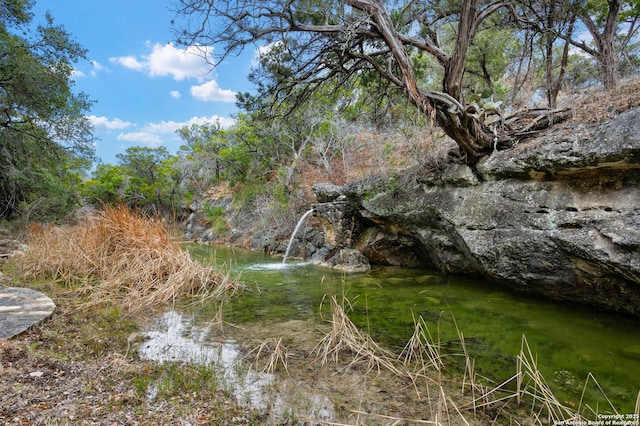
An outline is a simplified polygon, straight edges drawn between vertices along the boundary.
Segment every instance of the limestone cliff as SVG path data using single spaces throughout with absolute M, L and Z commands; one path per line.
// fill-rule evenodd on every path
M 603 125 L 575 124 L 555 129 L 543 136 L 507 151 L 496 152 L 472 169 L 459 164 L 425 167 L 404 173 L 358 180 L 340 188 L 322 184 L 315 187 L 317 214 L 322 217 L 329 249 L 356 248 L 372 263 L 433 267 L 448 272 L 480 275 L 525 291 L 640 315 L 640 107 L 623 113 Z M 341 209 L 340 220 L 330 219 L 334 208 Z

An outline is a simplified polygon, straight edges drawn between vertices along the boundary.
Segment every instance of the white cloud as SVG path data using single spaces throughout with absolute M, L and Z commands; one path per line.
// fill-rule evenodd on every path
M 150 76 L 169 76 L 176 80 L 180 81 L 185 79 L 194 78 L 202 82 L 212 69 L 212 64 L 207 60 L 212 61 L 213 48 L 201 46 L 192 46 L 185 49 L 178 49 L 171 43 L 164 44 L 156 43 L 152 45 L 148 42 L 147 44 L 151 51 L 148 55 L 143 55 L 139 57 L 130 55 L 110 58 L 110 62 L 120 65 L 126 68 L 138 71 L 145 72 Z
M 277 41 L 263 46 L 259 46 L 255 49 L 252 61 L 251 62 L 251 67 L 255 68 L 259 66 L 261 58 L 269 53 L 273 48 L 282 44 L 282 41 Z
M 110 121 L 107 117 L 91 115 L 87 117 L 92 123 L 96 130 L 119 130 L 127 128 L 133 126 L 133 123 L 132 123 L 116 118 Z
M 145 57 L 149 72 L 151 76 L 170 76 L 179 81 L 188 78 L 196 78 L 201 80 L 212 71 L 212 64 L 206 61 L 212 61 L 211 56 L 213 52 L 213 48 L 198 46 L 192 46 L 185 49 L 177 49 L 171 42 L 164 45 L 157 43 L 153 45 L 151 54 Z
M 100 72 L 106 70 L 106 68 L 101 64 L 97 61 L 93 60 L 90 61 L 91 65 L 91 70 L 89 70 L 89 74 L 94 77 Z M 72 70 L 72 76 L 75 77 L 86 77 L 86 74 L 84 72 L 77 69 Z
M 177 99 L 181 97 L 181 93 L 179 91 L 175 90 L 171 91 L 170 92 L 170 96 Z
M 138 71 L 143 71 L 147 65 L 145 63 L 141 62 L 133 56 L 123 56 L 121 57 L 115 57 L 109 58 L 110 62 L 120 65 L 126 68 L 131 69 Z
M 140 143 L 154 147 L 161 146 L 163 141 L 161 137 L 155 134 L 144 131 L 138 132 L 121 133 L 117 136 L 117 140 Z
M 221 89 L 215 79 L 198 86 L 191 86 L 190 90 L 193 97 L 199 100 L 215 102 L 234 102 L 236 99 L 236 93 L 231 90 Z
M 198 124 L 200 125 L 205 124 L 209 124 L 219 122 L 222 128 L 226 129 L 232 126 L 236 123 L 235 119 L 228 117 L 223 117 L 216 115 L 208 117 L 194 117 L 190 118 L 187 122 L 183 123 L 180 127 L 187 125 L 189 126 L 193 124 Z
M 96 76 L 98 72 L 106 70 L 106 68 L 101 64 L 97 61 L 93 60 L 91 61 L 90 61 L 92 65 L 92 70 L 91 68 L 90 74 L 94 77 Z
M 171 121 L 162 121 L 157 123 L 151 123 L 147 124 L 144 128 L 145 131 L 156 134 L 171 134 L 183 125 L 179 122 Z
M 210 77 L 213 66 L 212 62 L 213 47 L 191 46 L 185 49 L 178 49 L 172 43 L 162 44 L 158 43 L 152 44 L 148 42 L 148 46 L 151 51 L 148 55 L 142 55 L 141 57 L 127 56 L 113 57 L 109 59 L 111 63 L 117 64 L 126 68 L 142 72 L 152 77 L 161 76 L 168 76 L 178 81 L 189 79 L 195 79 L 202 84 L 191 87 L 191 93 L 196 99 L 213 102 L 234 102 L 236 93 L 231 90 L 221 89 L 217 82 Z M 175 98 L 180 97 L 180 93 L 172 90 L 171 96 Z
M 185 121 L 180 122 L 174 121 L 162 121 L 154 123 L 147 123 L 140 131 L 128 132 L 121 132 L 117 137 L 118 140 L 144 144 L 154 147 L 160 146 L 167 142 L 178 141 L 179 139 L 175 132 L 180 128 L 194 124 L 199 124 L 199 125 L 219 122 L 222 128 L 228 128 L 235 124 L 236 120 L 232 118 L 214 115 L 209 117 L 193 117 Z

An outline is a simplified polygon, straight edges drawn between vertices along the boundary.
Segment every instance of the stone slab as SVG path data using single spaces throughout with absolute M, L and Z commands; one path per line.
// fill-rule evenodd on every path
M 21 333 L 51 316 L 55 308 L 55 304 L 50 298 L 39 292 L 27 288 L 9 287 L 0 287 L 0 340 L 5 340 Z

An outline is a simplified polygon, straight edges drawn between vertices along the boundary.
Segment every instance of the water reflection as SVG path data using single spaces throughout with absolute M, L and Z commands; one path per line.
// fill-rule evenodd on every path
M 293 386 L 287 386 L 287 381 L 277 391 L 274 386 L 275 378 L 272 374 L 257 371 L 243 366 L 242 357 L 237 342 L 229 340 L 225 341 L 217 341 L 211 338 L 211 326 L 198 326 L 193 323 L 193 319 L 172 310 L 164 313 L 144 334 L 145 340 L 139 350 L 139 355 L 142 359 L 155 361 L 161 364 L 167 362 L 179 362 L 209 366 L 215 369 L 223 379 L 227 391 L 234 395 L 241 406 L 268 412 L 273 420 L 286 416 L 293 405 L 292 400 L 298 401 L 303 398 L 308 411 L 307 415 L 317 419 L 331 421 L 334 417 L 329 398 L 323 395 L 308 393 L 303 394 Z M 154 399 L 158 391 L 158 384 L 152 384 L 147 392 L 147 399 Z
M 490 282 L 439 274 L 433 271 L 392 267 L 374 267 L 370 273 L 350 275 L 305 264 L 283 264 L 261 253 L 199 245 L 189 245 L 193 257 L 232 265 L 231 273 L 239 273 L 243 281 L 257 291 L 248 291 L 225 306 L 224 320 L 237 325 L 247 322 L 277 323 L 287 320 L 318 320 L 319 307 L 328 294 L 344 294 L 351 300 L 349 318 L 377 341 L 393 349 L 402 348 L 413 332 L 414 317 L 422 316 L 442 342 L 456 340 L 458 327 L 464 334 L 478 370 L 495 380 L 501 381 L 513 376 L 515 369 L 515 357 L 520 350 L 523 334 L 527 338 L 532 350 L 538 357 L 542 372 L 561 395 L 569 401 L 579 402 L 586 377 L 592 372 L 618 409 L 633 411 L 640 386 L 640 361 L 637 354 L 640 343 L 640 321 L 636 318 L 613 314 L 566 302 L 556 302 L 512 291 Z M 196 318 L 211 318 L 211 313 L 207 305 L 192 310 Z M 575 378 L 575 387 L 561 378 L 570 376 Z

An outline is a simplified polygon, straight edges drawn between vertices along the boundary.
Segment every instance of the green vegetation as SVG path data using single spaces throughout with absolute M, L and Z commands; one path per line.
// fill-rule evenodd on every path
M 501 109 L 480 107 L 470 99 L 474 93 L 493 102 L 508 100 L 507 111 L 516 103 L 546 103 L 549 108 L 554 109 L 560 89 L 564 88 L 569 62 L 581 55 L 589 56 L 592 69 L 599 71 L 588 80 L 611 90 L 618 85 L 620 74 L 638 67 L 636 46 L 640 7 L 637 1 L 579 2 L 573 0 L 494 3 L 476 0 L 411 2 L 369 1 L 361 0 L 227 1 L 203 9 L 196 0 L 175 0 L 177 41 L 187 46 L 218 45 L 223 47 L 216 63 L 223 63 L 226 56 L 257 45 L 268 47 L 259 58 L 260 66 L 249 78 L 256 83 L 258 95 L 239 95 L 239 103 L 250 112 L 276 111 L 285 123 L 314 104 L 317 118 L 323 114 L 317 107 L 320 99 L 332 99 L 332 112 L 341 118 L 379 127 L 404 121 L 401 105 L 407 105 L 420 116 L 437 124 L 458 146 L 461 159 L 472 165 L 496 149 L 508 149 L 526 136 L 522 133 L 528 119 L 548 117 L 549 111 L 532 114 L 516 111 L 507 126 Z M 594 43 L 583 42 L 577 26 L 588 31 Z M 300 133 L 297 148 L 304 147 L 305 133 Z M 210 26 L 205 23 L 215 19 L 220 25 Z M 300 150 L 294 150 L 294 159 L 298 158 Z
M 218 235 L 222 234 L 227 231 L 227 226 L 226 222 L 223 217 L 224 212 L 224 208 L 219 206 L 218 207 L 214 207 L 206 201 L 203 207 L 203 211 L 211 223 L 210 227 L 213 232 Z
M 223 129 L 219 123 L 196 125 L 177 131 L 184 143 L 175 156 L 162 148 L 131 148 L 118 157 L 118 164 L 99 164 L 85 177 L 92 160 L 92 129 L 84 114 L 92 103 L 83 93 L 73 93 L 72 64 L 85 58 L 86 51 L 48 15 L 46 25 L 33 28 L 32 0 L 4 0 L 0 9 L 0 106 L 0 218 L 18 218 L 23 221 L 67 218 L 83 201 L 97 206 L 118 203 L 172 219 L 181 216 L 183 207 L 205 196 L 210 188 L 224 182 L 237 189 L 256 188 L 251 208 L 261 210 L 270 196 L 277 198 L 273 206 L 294 208 L 309 201 L 308 185 L 325 180 L 338 184 L 378 172 L 445 162 L 450 147 L 446 134 L 458 143 L 461 157 L 471 163 L 494 150 L 498 136 L 498 149 L 507 148 L 515 140 L 507 129 L 500 127 L 508 114 L 525 122 L 533 117 L 518 114 L 519 107 L 553 107 L 576 91 L 595 84 L 614 89 L 621 78 L 636 74 L 640 65 L 638 35 L 640 8 L 638 1 L 551 2 L 544 0 L 491 5 L 472 0 L 460 2 L 428 1 L 421 7 L 384 2 L 379 10 L 369 10 L 364 1 L 288 1 L 282 10 L 280 2 L 255 2 L 255 14 L 270 9 L 269 20 L 251 16 L 245 26 L 234 13 L 242 13 L 242 3 L 231 14 L 213 7 L 210 18 L 226 20 L 230 34 L 196 33 L 188 26 L 206 18 L 191 0 L 176 0 L 178 14 L 174 23 L 184 45 L 222 41 L 222 57 L 254 44 L 268 45 L 249 77 L 256 91 L 237 95 L 242 111 L 231 128 Z M 396 44 L 390 42 L 389 26 L 402 36 Z M 594 42 L 587 43 L 579 39 L 586 28 Z M 484 12 L 471 16 L 465 11 L 478 9 Z
M 2 0 L 0 7 L 0 218 L 18 218 L 22 221 L 64 218 L 79 205 L 80 199 L 77 188 L 92 159 L 92 128 L 84 114 L 92 104 L 84 93 L 73 93 L 72 71 L 74 63 L 85 58 L 86 51 L 60 26 L 55 26 L 52 16 L 47 16 L 45 25 L 33 26 L 31 11 L 33 0 Z
M 128 424 L 136 420 L 141 424 L 176 424 L 187 422 L 194 424 L 260 424 L 258 416 L 240 407 L 217 377 L 218 373 L 213 365 L 186 365 L 180 362 L 159 363 L 139 359 L 136 354 L 140 343 L 139 317 L 124 314 L 123 310 L 108 301 L 100 304 L 89 303 L 95 295 L 88 291 L 79 283 L 35 279 L 26 281 L 20 276 L 20 282 L 53 298 L 56 302 L 56 310 L 44 327 L 36 327 L 11 340 L 0 341 L 0 363 L 3 367 L 0 382 L 3 408 L 0 412 L 0 421 L 4 424 L 15 422 L 54 425 L 83 424 L 87 419 L 100 424 Z M 35 371 L 42 373 L 44 378 L 38 381 L 29 375 Z M 12 273 L 12 266 L 8 264 L 5 273 Z

